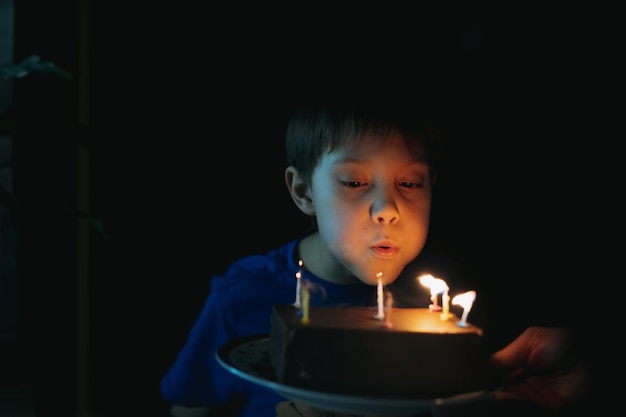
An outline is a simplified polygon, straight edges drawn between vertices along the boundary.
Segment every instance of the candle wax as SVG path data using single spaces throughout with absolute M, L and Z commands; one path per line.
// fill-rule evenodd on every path
M 442 311 L 440 316 L 441 320 L 447 320 L 454 316 L 449 312 L 450 297 L 448 294 L 448 290 L 444 290 L 444 292 L 442 296 L 442 305 L 443 303 Z
M 302 291 L 302 305 L 301 314 L 302 312 L 301 323 L 304 324 L 308 324 L 310 320 L 309 313 L 310 298 L 310 294 L 308 288 L 305 286 L 303 286 Z
M 303 264 L 301 259 L 298 263 L 300 268 L 299 269 L 296 273 L 296 278 L 297 282 L 296 289 L 295 300 L 293 304 L 296 308 L 300 308 L 301 306 L 301 284 L 302 266 Z
M 374 318 L 381 320 L 384 318 L 384 297 L 382 279 L 382 272 L 378 272 L 380 273 L 377 273 L 378 280 L 377 287 L 377 298 L 378 310 L 377 314 Z
M 385 308 L 383 326 L 389 328 L 393 327 L 391 320 L 391 316 L 393 309 L 393 297 L 391 292 L 387 291 L 385 295 Z

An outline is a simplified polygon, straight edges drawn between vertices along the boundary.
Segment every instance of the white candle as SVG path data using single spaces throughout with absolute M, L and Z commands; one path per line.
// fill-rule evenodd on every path
M 475 291 L 471 290 L 462 294 L 456 295 L 452 300 L 452 304 L 456 305 L 460 305 L 463 309 L 461 320 L 456 324 L 461 327 L 467 327 L 467 317 L 473 305 L 476 295 Z
M 304 261 L 300 260 L 298 261 L 299 269 L 296 273 L 296 278 L 297 282 L 296 289 L 295 301 L 293 305 L 297 308 L 301 308 L 301 284 L 302 268 L 303 262 Z
M 378 272 L 377 275 L 378 280 L 377 285 L 377 298 L 378 310 L 377 314 L 374 318 L 381 320 L 384 318 L 384 297 L 382 279 L 382 272 Z
M 391 320 L 391 316 L 393 308 L 393 297 L 391 292 L 387 291 L 385 294 L 385 313 L 383 325 L 388 328 L 389 328 L 393 327 Z

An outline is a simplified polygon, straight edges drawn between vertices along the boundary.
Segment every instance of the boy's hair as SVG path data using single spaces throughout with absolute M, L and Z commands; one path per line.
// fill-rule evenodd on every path
M 436 177 L 437 135 L 435 125 L 425 112 L 411 105 L 398 106 L 387 102 L 367 103 L 362 102 L 354 105 L 342 104 L 304 106 L 294 110 L 286 130 L 286 164 L 295 167 L 306 185 L 310 185 L 313 172 L 323 155 L 341 144 L 358 142 L 367 132 L 384 141 L 396 134 L 400 136 L 410 150 L 420 159 L 428 164 L 432 183 Z

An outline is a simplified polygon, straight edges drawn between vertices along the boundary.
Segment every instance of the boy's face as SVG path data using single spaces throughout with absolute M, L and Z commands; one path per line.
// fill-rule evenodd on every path
M 414 157 L 399 137 L 382 142 L 366 136 L 364 140 L 336 148 L 323 156 L 313 173 L 310 194 L 313 201 L 322 247 L 317 261 L 325 263 L 328 268 L 337 270 L 343 267 L 362 281 L 369 284 L 377 284 L 377 272 L 382 272 L 383 283 L 387 284 L 395 280 L 405 266 L 419 254 L 425 243 L 428 231 L 431 203 L 431 184 L 428 166 Z

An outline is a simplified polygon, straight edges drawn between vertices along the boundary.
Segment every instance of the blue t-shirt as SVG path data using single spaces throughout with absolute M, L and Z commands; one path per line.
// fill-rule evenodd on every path
M 212 277 L 210 292 L 203 309 L 193 325 L 187 339 L 172 366 L 163 377 L 161 383 L 162 396 L 167 402 L 189 407 L 222 405 L 239 402 L 243 406 L 238 416 L 253 417 L 275 416 L 277 403 L 288 400 L 269 389 L 238 377 L 222 367 L 216 359 L 216 351 L 229 341 L 252 335 L 269 333 L 271 309 L 274 304 L 292 304 L 295 300 L 298 266 L 295 254 L 300 239 L 296 239 L 264 255 L 249 256 L 234 262 L 223 275 Z M 376 306 L 376 286 L 357 283 L 348 285 L 331 283 L 320 279 L 307 271 L 305 264 L 302 276 L 319 290 L 311 293 L 311 305 L 329 306 L 346 305 L 367 305 Z M 410 284 L 402 286 L 402 280 L 394 282 L 398 295 L 394 294 L 394 305 L 399 307 L 412 305 L 426 307 L 429 302 L 429 293 L 414 283 L 415 269 L 412 267 Z

